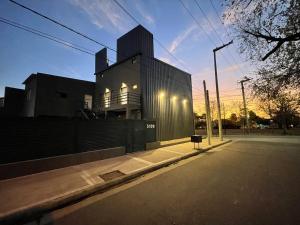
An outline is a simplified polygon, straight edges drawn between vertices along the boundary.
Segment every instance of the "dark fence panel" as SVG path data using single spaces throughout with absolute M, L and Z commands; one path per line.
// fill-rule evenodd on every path
M 129 152 L 144 150 L 148 138 L 146 138 L 146 121 L 140 120 L 93 120 L 87 121 L 70 119 L 54 118 L 38 118 L 34 119 L 26 118 L 10 118 L 6 119 L 0 119 L 0 164 L 42 158 L 75 153 L 102 149 L 122 146 L 126 146 L 126 151 Z

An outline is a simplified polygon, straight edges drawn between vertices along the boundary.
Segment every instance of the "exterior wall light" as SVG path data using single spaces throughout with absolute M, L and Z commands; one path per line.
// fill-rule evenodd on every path
M 160 92 L 159 95 L 160 98 L 162 98 L 166 95 L 165 94 L 164 92 Z
M 182 103 L 183 101 L 183 104 L 187 103 L 187 99 L 183 99 Z
M 177 100 L 177 96 L 173 96 L 172 99 L 173 101 Z
M 137 89 L 138 87 L 136 83 L 134 86 L 133 84 L 133 89 Z
M 107 93 L 111 91 L 107 88 L 105 88 L 105 93 Z
M 124 83 L 122 83 L 121 88 L 127 87 L 128 86 Z

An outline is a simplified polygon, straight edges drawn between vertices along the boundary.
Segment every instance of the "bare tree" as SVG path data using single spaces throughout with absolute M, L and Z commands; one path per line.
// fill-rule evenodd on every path
M 226 8 L 224 15 L 225 22 L 230 25 L 232 33 L 238 42 L 241 53 L 243 53 L 258 66 L 258 77 L 266 77 L 275 80 L 278 86 L 289 86 L 295 88 L 299 87 L 300 83 L 300 0 L 224 0 Z

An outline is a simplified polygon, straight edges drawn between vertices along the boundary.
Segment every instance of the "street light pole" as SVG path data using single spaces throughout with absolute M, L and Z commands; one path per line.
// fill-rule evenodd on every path
M 215 78 L 216 87 L 217 103 L 218 117 L 218 121 L 219 137 L 221 141 L 223 141 L 222 126 L 221 113 L 220 102 L 219 91 L 218 82 L 217 69 L 216 56 L 216 52 L 229 45 L 233 43 L 233 41 L 228 42 L 228 43 L 214 49 L 213 48 L 214 60 Z
M 249 130 L 249 126 L 248 113 L 246 103 L 246 101 L 244 89 L 244 82 L 246 82 L 252 79 L 248 78 L 245 76 L 243 80 L 240 81 L 241 85 L 243 100 L 244 112 L 246 123 L 246 127 L 248 132 Z

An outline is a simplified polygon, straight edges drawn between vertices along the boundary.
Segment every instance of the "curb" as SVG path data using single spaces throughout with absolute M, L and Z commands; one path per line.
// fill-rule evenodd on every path
M 0 224 L 9 224 L 24 223 L 29 222 L 33 220 L 40 220 L 44 214 L 77 202 L 95 194 L 103 192 L 123 183 L 127 182 L 143 175 L 154 171 L 159 169 L 170 165 L 185 159 L 192 157 L 209 150 L 231 142 L 233 140 L 228 140 L 223 142 L 200 150 L 189 154 L 174 158 L 168 160 L 151 166 L 139 171 L 134 172 L 125 176 L 109 181 L 105 183 L 97 184 L 91 186 L 85 187 L 81 189 L 65 195 L 33 205 L 20 209 L 17 211 L 11 211 L 5 214 L 0 215 Z

